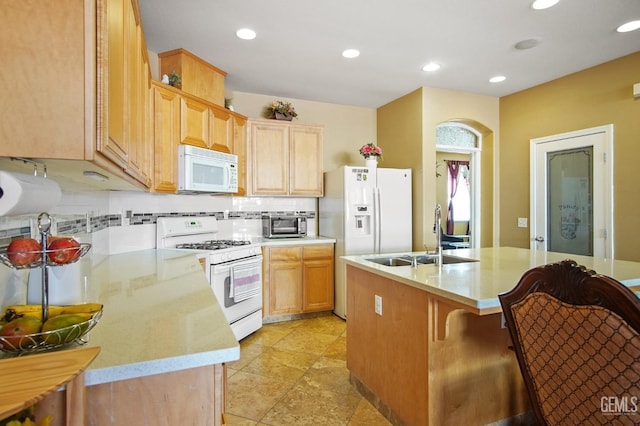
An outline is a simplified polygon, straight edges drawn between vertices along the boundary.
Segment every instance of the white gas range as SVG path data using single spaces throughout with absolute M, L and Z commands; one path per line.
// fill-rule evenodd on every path
M 204 217 L 157 217 L 156 247 L 195 251 L 202 264 L 209 282 L 237 339 L 240 340 L 262 327 L 262 258 L 260 245 L 247 240 L 237 240 L 218 235 L 218 223 L 215 217 L 208 216 Z

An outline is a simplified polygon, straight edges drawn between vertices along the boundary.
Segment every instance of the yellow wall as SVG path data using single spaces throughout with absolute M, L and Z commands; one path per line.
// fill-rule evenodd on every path
M 379 108 L 377 112 L 377 140 L 383 151 L 384 161 L 379 165 L 390 168 L 412 168 L 412 183 L 413 249 L 418 250 L 423 249 L 423 221 L 418 219 L 422 217 L 423 191 L 421 190 L 423 177 L 423 161 L 421 116 L 422 90 L 417 90 Z
M 500 200 L 500 243 L 504 246 L 529 247 L 529 229 L 517 228 L 517 217 L 529 217 L 530 194 L 529 171 L 529 144 L 530 139 L 609 124 L 614 124 L 614 255 L 616 259 L 640 261 L 640 227 L 636 224 L 640 209 L 637 173 L 640 148 L 640 101 L 632 98 L 632 85 L 640 82 L 640 51 L 632 54 L 500 99 L 500 194 L 507 194 Z
M 410 167 L 414 169 L 413 205 L 414 249 L 421 250 L 425 244 L 430 247 L 435 247 L 435 238 L 433 232 L 433 213 L 436 202 L 436 127 L 443 122 L 452 121 L 459 121 L 476 128 L 483 136 L 481 195 L 481 246 L 492 246 L 495 238 L 494 231 L 494 208 L 496 204 L 494 193 L 494 143 L 499 124 L 498 98 L 427 87 L 424 87 L 378 108 L 378 141 L 387 154 L 388 148 L 395 150 L 400 149 L 403 153 L 388 164 L 385 158 L 385 167 Z

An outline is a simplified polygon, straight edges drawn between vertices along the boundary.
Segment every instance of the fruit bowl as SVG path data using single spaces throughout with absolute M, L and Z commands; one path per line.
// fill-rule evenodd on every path
M 18 356 L 33 353 L 53 350 L 74 344 L 83 345 L 88 342 L 84 338 L 99 321 L 102 316 L 102 310 L 93 313 L 90 318 L 83 322 L 70 325 L 69 326 L 49 331 L 10 337 L 4 336 L 0 336 L 0 352 L 14 356 Z
M 10 252 L 6 250 L 0 253 L 0 260 L 7 266 L 14 269 L 28 269 L 43 266 L 42 254 L 42 250 L 32 251 L 26 251 Z M 68 264 L 77 262 L 81 258 L 90 250 L 92 244 L 84 243 L 79 243 L 79 248 L 65 248 L 52 250 L 48 249 L 44 251 L 47 266 L 62 266 Z M 26 263 L 18 264 L 10 259 L 17 255 L 22 259 L 26 259 Z M 68 261 L 60 263 L 51 259 L 63 259 Z

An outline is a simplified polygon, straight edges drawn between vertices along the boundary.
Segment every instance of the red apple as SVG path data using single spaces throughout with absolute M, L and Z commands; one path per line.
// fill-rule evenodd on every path
M 20 238 L 12 241 L 7 248 L 7 256 L 10 262 L 15 266 L 22 266 L 30 264 L 40 259 L 41 257 L 41 245 L 37 240 L 30 238 Z
M 65 264 L 74 261 L 79 258 L 81 253 L 80 244 L 75 239 L 67 237 L 61 237 L 52 241 L 47 248 L 47 252 L 49 260 L 58 264 Z
M 0 345 L 6 350 L 26 349 L 36 345 L 37 341 L 33 338 L 23 339 L 23 336 L 31 334 L 39 333 L 43 323 L 38 318 L 25 316 L 16 319 L 4 325 L 0 330 L 0 335 L 3 339 L 0 339 Z

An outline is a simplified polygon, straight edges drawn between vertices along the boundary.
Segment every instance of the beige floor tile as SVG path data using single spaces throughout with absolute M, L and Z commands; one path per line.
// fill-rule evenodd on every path
M 341 335 L 331 344 L 323 354 L 324 357 L 332 358 L 341 360 L 346 361 L 347 358 L 346 353 L 346 337 Z
M 241 370 L 245 366 L 262 354 L 266 347 L 256 344 L 242 344 L 241 342 L 240 358 L 239 360 L 231 362 L 227 364 L 228 369 Z
M 306 319 L 303 325 L 298 328 L 303 327 L 305 331 L 313 332 L 330 335 L 334 335 L 338 336 L 345 332 L 346 328 L 346 322 L 338 317 L 333 315 L 329 315 L 325 316 L 322 316 Z
M 373 407 L 367 400 L 363 398 L 360 401 L 355 411 L 348 424 L 350 426 L 388 426 L 392 424 Z
M 360 426 L 386 426 L 391 425 L 372 405 L 361 396 L 349 382 L 349 373 L 346 367 L 346 322 L 337 316 L 329 315 L 318 317 L 266 324 L 259 330 L 241 341 L 241 359 L 231 364 L 227 370 L 228 389 L 227 404 L 228 426 L 283 426 L 292 425 L 335 426 L 339 425 Z
M 320 357 L 308 370 L 301 379 L 300 383 L 314 389 L 330 391 L 346 395 L 350 395 L 360 397 L 360 395 L 349 381 L 349 372 L 346 366 L 346 361 L 338 360 L 324 357 Z
M 276 404 L 291 387 L 294 383 L 272 378 L 239 371 L 228 379 L 228 387 L 226 408 L 226 412 L 233 415 L 256 421 L 260 421 L 263 416 Z
M 272 346 L 285 336 L 290 333 L 293 327 L 289 326 L 288 327 L 278 326 L 274 324 L 270 324 L 264 326 L 241 341 L 241 346 L 248 345 L 257 344 L 265 346 Z
M 298 352 L 294 352 L 283 350 L 276 348 L 265 348 L 262 354 L 245 366 L 242 371 L 259 375 L 293 382 L 299 379 L 311 366 L 317 359 L 316 355 Z
M 270 425 L 286 426 L 291 425 L 329 425 L 334 426 L 347 425 L 357 406 L 360 398 L 323 390 L 319 390 L 303 385 L 296 385 L 262 418 L 261 422 Z
M 251 420 L 241 417 L 226 413 L 225 417 L 226 419 L 226 426 L 256 426 L 258 423 L 255 421 Z
M 320 355 L 337 339 L 337 336 L 311 332 L 299 328 L 294 330 L 275 344 L 274 347 L 285 350 L 296 352 L 302 352 L 311 354 Z

